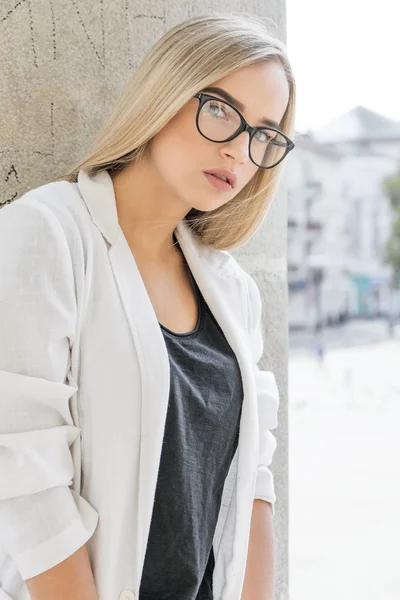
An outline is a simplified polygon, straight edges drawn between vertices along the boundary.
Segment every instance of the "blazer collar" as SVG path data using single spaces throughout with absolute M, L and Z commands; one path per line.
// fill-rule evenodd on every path
M 113 184 L 112 180 L 107 170 L 101 170 L 92 176 L 86 168 L 79 171 L 77 180 L 80 193 L 86 204 L 93 221 L 103 235 L 112 246 L 118 235 L 119 224 Z

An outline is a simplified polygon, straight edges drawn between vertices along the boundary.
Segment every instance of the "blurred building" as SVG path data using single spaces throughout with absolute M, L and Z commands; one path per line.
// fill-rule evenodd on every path
M 288 266 L 289 288 L 289 322 L 291 327 L 312 327 L 339 322 L 349 317 L 373 317 L 387 314 L 391 305 L 390 270 L 383 262 L 383 250 L 391 228 L 392 216 L 390 206 L 382 187 L 383 178 L 397 169 L 400 161 L 400 124 L 362 107 L 356 107 L 316 132 L 298 135 L 295 151 L 288 157 L 287 175 L 288 187 Z

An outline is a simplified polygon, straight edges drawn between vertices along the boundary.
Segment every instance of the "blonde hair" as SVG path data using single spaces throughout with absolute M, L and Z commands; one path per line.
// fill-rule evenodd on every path
M 129 163 L 148 156 L 152 140 L 194 95 L 214 82 L 244 67 L 260 61 L 279 60 L 284 70 L 289 86 L 289 102 L 280 125 L 281 131 L 293 139 L 295 112 L 295 82 L 284 44 L 270 32 L 261 20 L 253 15 L 225 13 L 211 13 L 206 15 L 193 17 L 173 27 L 155 44 L 128 81 L 120 98 L 112 113 L 105 122 L 86 155 L 69 173 L 58 178 L 75 183 L 80 169 L 88 169 L 91 174 L 104 169 L 111 173 L 122 169 Z M 248 183 L 237 195 L 224 205 L 212 211 L 204 212 L 193 209 L 184 217 L 202 242 L 219 249 L 230 249 L 241 245 L 249 239 L 263 220 L 278 186 L 283 162 L 270 170 L 259 169 Z

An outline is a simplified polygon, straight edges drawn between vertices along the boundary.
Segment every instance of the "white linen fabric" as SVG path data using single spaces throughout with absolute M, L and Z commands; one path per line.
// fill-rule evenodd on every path
M 53 182 L 37 187 L 0 209 L 0 600 L 31 600 L 25 581 L 55 566 L 87 543 L 99 600 L 118 600 L 121 595 L 137 599 L 151 517 L 169 393 L 169 369 L 168 354 L 159 324 L 129 245 L 119 225 L 112 179 L 105 169 L 94 174 L 80 170 L 77 183 Z M 238 447 L 226 480 L 213 544 L 215 559 L 213 582 L 215 600 L 240 600 L 245 571 L 252 506 L 256 497 L 275 504 L 274 482 L 270 467 L 277 444 L 271 430 L 276 428 L 279 397 L 274 375 L 257 367 L 263 351 L 260 295 L 254 279 L 239 266 L 230 253 L 202 245 L 184 220 L 174 231 L 196 282 L 238 359 L 243 383 L 243 403 Z

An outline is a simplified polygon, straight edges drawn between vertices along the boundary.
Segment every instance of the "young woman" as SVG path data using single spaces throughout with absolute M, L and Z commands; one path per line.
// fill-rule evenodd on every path
M 216 14 L 193 18 L 171 29 L 154 47 L 131 78 L 117 106 L 83 160 L 69 174 L 31 190 L 0 211 L 0 600 L 37 600 L 272 600 L 274 584 L 272 515 L 275 496 L 270 466 L 276 443 L 270 431 L 277 426 L 278 393 L 273 375 L 256 367 L 262 354 L 261 301 L 255 281 L 239 265 L 227 250 L 243 244 L 259 226 L 276 191 L 283 159 L 292 148 L 295 85 L 284 47 L 256 18 Z

